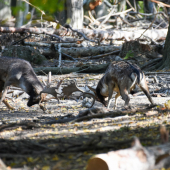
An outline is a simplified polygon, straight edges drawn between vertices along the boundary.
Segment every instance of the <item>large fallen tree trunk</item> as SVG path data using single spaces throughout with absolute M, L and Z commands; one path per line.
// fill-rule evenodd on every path
M 23 33 L 27 32 L 37 34 L 45 34 L 56 38 L 62 42 L 69 42 L 60 37 L 60 36 L 69 35 L 71 36 L 77 34 L 87 40 L 93 42 L 98 42 L 93 40 L 94 39 L 96 40 L 97 39 L 101 41 L 107 39 L 115 39 L 113 40 L 122 39 L 129 40 L 142 39 L 146 37 L 156 41 L 159 40 L 165 39 L 167 34 L 168 29 L 147 30 L 147 31 L 143 29 L 141 30 L 124 31 L 118 30 L 110 31 L 96 30 L 84 29 L 74 30 L 77 32 L 73 32 L 73 31 L 61 26 L 60 29 L 56 29 L 48 28 L 49 29 L 43 28 L 24 28 L 4 27 L 0 27 L 0 32 L 7 33 Z M 89 39 L 89 38 L 93 38 L 93 39 Z
M 147 36 L 149 38 L 156 41 L 160 40 L 164 40 L 166 37 L 168 29 L 167 31 L 167 29 L 147 30 L 146 33 L 144 29 L 138 30 L 127 31 L 117 30 L 112 31 L 94 30 L 86 29 L 82 29 L 77 31 L 81 32 L 90 38 L 92 38 L 92 37 L 100 39 L 100 41 L 107 39 L 111 39 L 115 40 L 124 39 L 128 41 L 132 40 L 141 39 L 146 39 Z M 71 32 L 66 35 L 72 35 L 72 32 Z M 58 33 L 57 30 L 54 32 Z M 141 38 L 140 36 L 143 34 L 143 35 Z
M 99 54 L 103 54 L 115 51 L 120 50 L 121 47 L 119 47 L 112 45 L 107 45 L 105 46 L 99 46 L 83 47 L 71 47 L 67 48 L 63 47 L 61 48 L 61 52 L 62 54 L 66 54 L 71 56 L 75 58 L 87 56 L 97 55 Z M 42 46 L 42 43 L 35 43 L 37 44 L 30 42 L 25 42 L 24 44 L 33 46 L 37 46 L 40 45 L 39 48 L 39 49 L 44 56 L 48 56 L 54 54 L 54 52 L 58 52 L 58 44 L 54 44 L 54 48 L 51 48 L 50 44 L 48 45 L 44 43 L 44 46 Z M 62 43 L 61 44 L 62 46 Z
M 93 169 L 102 170 L 149 170 L 165 168 L 169 168 L 170 166 L 170 153 L 169 155 L 170 149 L 170 143 L 169 143 L 162 145 L 150 147 L 143 147 L 140 143 L 138 139 L 136 138 L 134 142 L 134 146 L 132 148 L 119 150 L 117 151 L 112 151 L 105 154 L 99 154 L 91 158 L 88 162 L 86 170 L 95 170 Z
M 59 67 L 44 67 L 34 68 L 34 71 L 38 74 L 44 74 L 44 72 L 47 73 L 51 71 L 51 73 L 56 74 L 68 74 L 72 72 L 83 73 L 104 73 L 109 64 L 108 62 L 108 64 L 92 65 L 86 65 L 88 64 L 81 66 L 83 67 L 74 67 L 70 68 L 64 67 L 65 68 Z

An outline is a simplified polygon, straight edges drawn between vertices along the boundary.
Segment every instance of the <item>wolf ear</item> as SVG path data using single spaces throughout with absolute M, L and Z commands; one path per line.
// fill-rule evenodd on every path
M 90 90 L 94 92 L 96 96 L 96 89 L 89 86 L 87 86 Z

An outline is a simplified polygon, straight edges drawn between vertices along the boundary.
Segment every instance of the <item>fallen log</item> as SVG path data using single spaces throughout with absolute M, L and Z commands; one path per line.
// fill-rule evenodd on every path
M 119 151 L 112 151 L 105 154 L 106 153 L 96 155 L 89 160 L 87 166 L 86 170 L 95 170 L 93 169 L 102 170 L 123 170 L 121 169 L 128 170 L 149 170 L 165 168 L 169 168 L 170 166 L 170 153 L 169 155 L 170 149 L 170 143 L 165 144 L 151 147 L 143 147 L 140 143 L 140 142 L 136 137 L 132 148 L 117 150 Z
M 54 41 L 54 42 L 51 41 L 50 43 L 38 42 L 34 42 L 24 41 L 24 45 L 34 46 L 43 47 L 49 47 L 50 48 L 53 43 L 55 46 L 58 45 L 58 42 Z M 69 48 L 72 47 L 82 47 L 82 45 L 81 44 L 71 43 L 60 43 L 61 47 Z
M 167 33 L 168 30 L 167 29 L 147 30 L 144 34 L 145 29 L 137 30 L 130 30 L 126 31 L 118 30 L 111 31 L 95 30 L 86 29 L 82 29 L 77 31 L 81 32 L 87 36 L 87 37 L 92 38 L 97 38 L 101 41 L 107 39 L 118 40 L 123 39 L 127 41 L 138 39 L 140 37 L 140 39 L 145 39 L 145 37 L 149 37 L 151 39 L 155 41 L 161 40 L 165 40 Z M 66 34 L 71 36 L 74 33 L 70 31 Z M 55 32 L 58 36 L 59 34 L 59 30 L 56 30 Z M 142 35 L 143 33 L 143 35 L 141 38 L 140 36 Z
M 107 39 L 117 40 L 122 39 L 124 39 L 128 41 L 137 39 L 140 37 L 140 39 L 145 39 L 146 36 L 155 41 L 162 40 L 163 40 L 166 38 L 168 29 L 163 29 L 147 30 L 144 34 L 145 29 L 137 30 L 122 31 L 122 30 L 107 31 L 99 30 L 81 29 L 77 29 L 73 31 L 75 31 L 85 35 L 86 37 L 90 38 L 97 39 L 100 41 Z M 5 33 L 23 33 L 27 32 L 35 34 L 45 34 L 56 38 L 61 42 L 69 42 L 59 36 L 65 36 L 65 35 L 69 36 L 76 35 L 74 34 L 76 33 L 69 29 L 68 31 L 67 28 L 60 26 L 60 28 L 59 29 L 47 28 L 34 28 L 32 27 L 28 28 L 24 28 L 6 27 L 0 27 L 0 32 Z M 143 33 L 143 36 L 141 38 L 140 36 L 142 35 Z
M 74 67 L 70 68 L 64 67 L 65 68 L 59 67 L 42 67 L 34 68 L 34 71 L 38 74 L 44 74 L 44 72 L 47 73 L 51 71 L 51 73 L 56 74 L 68 74 L 72 72 L 85 73 L 104 73 L 109 64 L 108 62 L 107 64 L 93 65 L 87 64 L 80 67 Z
M 107 53 L 99 55 L 87 57 L 83 57 L 83 59 L 91 60 L 92 59 L 97 59 L 105 57 L 109 55 L 111 55 L 115 54 L 116 55 L 117 53 L 117 56 L 120 52 L 120 50 L 117 50 Z
M 70 123 L 80 122 L 86 120 L 88 120 L 96 118 L 114 117 L 118 117 L 127 115 L 127 114 L 131 115 L 135 115 L 138 112 L 146 112 L 150 110 L 152 110 L 150 109 L 154 107 L 152 106 L 142 109 L 127 110 L 125 111 L 117 110 L 109 111 L 108 112 L 106 108 L 100 109 L 102 108 L 92 108 L 80 111 L 78 116 L 77 116 L 74 118 L 61 119 L 57 120 L 53 120 L 46 122 L 42 123 L 44 124 L 48 124 L 63 123 L 72 122 Z M 121 118 L 122 120 L 122 117 Z
M 101 46 L 85 47 L 79 47 L 75 48 L 77 47 L 65 48 L 61 48 L 61 53 L 64 53 L 71 56 L 75 58 L 77 58 L 85 56 L 87 57 L 88 56 L 102 54 L 106 53 L 120 50 L 120 47 L 116 47 L 113 45 L 109 46 L 111 45 L 107 46 Z M 46 55 L 52 52 L 49 48 L 49 52 L 47 49 L 41 54 Z M 55 47 L 55 50 L 58 51 L 58 47 Z
M 95 55 L 108 53 L 116 51 L 117 54 L 119 52 L 121 47 L 119 47 L 112 45 L 100 46 L 82 47 L 78 46 L 80 47 L 70 46 L 69 48 L 65 48 L 66 43 L 60 43 L 62 47 L 61 49 L 61 53 L 65 54 L 63 55 L 68 55 L 74 57 L 74 58 L 91 56 Z M 39 48 L 39 49 L 44 56 L 47 56 L 52 55 L 58 51 L 58 43 L 53 44 L 54 46 L 54 48 L 51 48 L 51 44 L 46 43 L 42 43 L 26 42 L 24 43 L 25 45 L 38 46 Z M 98 58 L 97 56 L 96 58 Z

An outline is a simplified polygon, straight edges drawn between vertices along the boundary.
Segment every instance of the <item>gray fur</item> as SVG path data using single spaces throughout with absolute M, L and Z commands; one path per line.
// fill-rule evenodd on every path
M 154 104 L 149 92 L 144 73 L 143 73 L 139 67 L 139 66 L 131 64 L 131 63 L 123 61 L 115 62 L 115 61 L 111 63 L 107 69 L 104 76 L 102 77 L 97 86 L 96 90 L 96 94 L 100 102 L 102 103 L 109 108 L 111 99 L 112 97 L 113 91 L 117 92 L 116 96 L 115 97 L 115 108 L 117 104 L 117 99 L 120 95 L 125 102 L 125 106 L 129 106 L 129 103 L 130 99 L 128 95 L 133 89 L 136 86 L 134 85 L 138 85 L 142 90 L 148 98 L 151 104 Z M 108 97 L 108 101 L 106 104 L 105 98 Z
M 43 85 L 41 83 L 38 79 L 30 63 L 22 59 L 6 57 L 0 57 L 0 90 L 1 102 L 4 101 L 5 96 L 7 92 L 7 88 L 12 85 L 18 87 L 22 89 L 29 95 L 30 95 L 30 98 L 27 104 L 29 106 L 31 106 L 37 103 L 39 103 L 40 99 L 40 93 L 43 89 Z M 3 94 L 2 95 L 2 90 L 4 90 Z

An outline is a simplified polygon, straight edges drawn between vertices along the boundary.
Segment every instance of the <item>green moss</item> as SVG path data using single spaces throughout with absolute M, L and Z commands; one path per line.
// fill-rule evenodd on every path
M 40 64 L 44 61 L 46 60 L 45 56 L 44 56 L 41 54 L 40 54 L 39 50 L 34 49 L 33 47 L 17 46 L 12 46 L 7 48 L 6 48 L 2 54 L 4 56 L 14 57 L 24 59 L 32 63 L 36 64 Z

